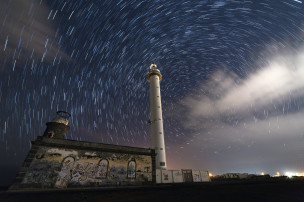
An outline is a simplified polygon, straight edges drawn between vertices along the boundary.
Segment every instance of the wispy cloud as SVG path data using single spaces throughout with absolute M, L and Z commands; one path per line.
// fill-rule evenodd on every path
M 220 173 L 225 172 L 255 172 L 259 170 L 269 172 L 274 172 L 272 167 L 276 167 L 282 171 L 287 168 L 292 168 L 297 169 L 299 166 L 300 153 L 303 153 L 304 135 L 304 51 L 300 50 L 297 55 L 282 55 L 274 57 L 268 61 L 268 65 L 250 74 L 245 79 L 239 76 L 227 68 L 223 68 L 212 75 L 209 80 L 188 94 L 180 103 L 180 108 L 185 118 L 182 123 L 184 128 L 189 129 L 192 134 L 188 136 L 191 141 L 189 147 L 183 145 L 184 149 L 199 155 L 203 164 L 200 166 L 207 166 L 206 168 Z M 204 159 L 210 159 L 205 163 Z
M 253 73 L 246 78 L 241 78 L 227 68 L 220 70 L 213 75 L 208 82 L 203 85 L 189 94 L 181 103 L 188 111 L 188 124 L 195 124 L 200 119 L 206 118 L 210 119 L 214 118 L 236 116 L 245 118 L 250 115 L 259 117 L 258 115 L 266 111 L 267 115 L 273 115 L 284 114 L 291 110 L 296 110 L 302 107 L 303 102 L 297 102 L 296 99 L 304 95 L 304 50 L 297 55 L 293 56 L 280 56 L 272 59 L 267 66 Z

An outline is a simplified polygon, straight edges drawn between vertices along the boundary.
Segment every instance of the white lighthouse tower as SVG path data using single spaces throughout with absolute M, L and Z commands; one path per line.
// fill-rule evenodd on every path
M 157 68 L 156 64 L 151 64 L 147 77 L 148 82 L 150 82 L 150 109 L 151 139 L 151 148 L 155 149 L 156 155 L 156 169 L 166 169 L 166 156 L 165 152 L 164 135 L 163 129 L 162 108 L 161 104 L 160 85 L 160 81 L 162 78 L 162 76 L 160 72 Z

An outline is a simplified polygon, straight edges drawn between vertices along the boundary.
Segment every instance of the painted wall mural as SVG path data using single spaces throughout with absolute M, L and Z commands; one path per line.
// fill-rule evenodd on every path
M 93 186 L 115 184 L 126 184 L 152 181 L 152 161 L 151 156 L 119 153 L 99 152 L 89 152 L 81 150 L 56 149 L 45 147 L 41 147 L 38 151 L 26 174 L 25 178 L 23 179 L 22 184 L 39 184 L 44 187 L 52 187 L 63 188 L 77 186 Z
M 42 187 L 52 187 L 57 178 L 57 174 L 56 171 L 60 170 L 60 164 L 54 163 L 42 163 L 38 160 L 39 161 L 33 162 L 32 167 L 29 168 L 27 172 L 23 181 L 23 183 L 32 184 L 37 184 L 37 183 L 42 185 Z
M 74 166 L 75 161 L 74 157 L 71 157 L 69 156 L 65 158 L 64 159 L 62 163 L 61 170 L 62 171 L 58 172 L 57 179 L 55 186 L 58 187 L 66 187 L 66 186 L 71 179 L 71 172 Z
M 196 182 L 202 181 L 201 180 L 200 175 L 196 173 L 194 173 L 193 176 L 193 181 Z
M 172 171 L 173 179 L 174 184 L 175 183 L 179 183 L 183 182 L 183 178 L 181 170 L 174 170 Z
M 161 170 L 162 176 L 162 183 L 173 183 L 173 179 L 172 172 L 171 170 Z
M 117 166 L 113 165 L 110 170 L 110 175 L 111 179 L 119 179 L 117 180 L 121 179 L 126 178 L 126 167 L 124 166 Z

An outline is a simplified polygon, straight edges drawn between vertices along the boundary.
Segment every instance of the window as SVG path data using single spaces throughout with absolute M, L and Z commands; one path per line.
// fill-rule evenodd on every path
M 47 131 L 47 133 L 49 138 L 53 138 L 55 134 L 54 131 L 50 130 L 51 131 Z
M 107 159 L 103 159 L 99 161 L 96 173 L 96 178 L 103 179 L 107 178 L 107 176 L 109 164 Z
M 70 156 L 66 157 L 63 159 L 61 165 L 62 163 L 62 169 L 65 169 L 70 171 L 70 169 L 72 169 L 74 165 L 75 159 L 73 158 L 75 157 Z
M 71 156 L 68 156 L 64 158 L 61 163 L 61 169 L 58 175 L 57 180 L 55 184 L 55 187 L 66 187 L 68 183 L 69 183 L 72 177 L 72 172 L 74 168 L 75 160 L 75 158 Z
M 133 159 L 128 163 L 128 167 L 127 176 L 128 178 L 135 179 L 136 177 L 136 164 L 135 159 Z

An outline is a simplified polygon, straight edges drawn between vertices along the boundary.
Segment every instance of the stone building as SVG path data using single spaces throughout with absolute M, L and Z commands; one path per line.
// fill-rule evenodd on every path
M 21 168 L 10 190 L 24 190 L 28 189 L 55 188 L 92 187 L 100 186 L 127 185 L 137 185 L 155 183 L 155 150 L 151 149 L 104 144 L 70 140 L 64 139 L 64 135 L 69 128 L 67 118 L 59 115 L 58 117 L 54 118 L 52 122 L 47 123 L 47 128 L 43 136 L 39 136 L 35 141 L 32 141 L 32 147 Z M 66 112 L 56 112 L 63 114 Z

